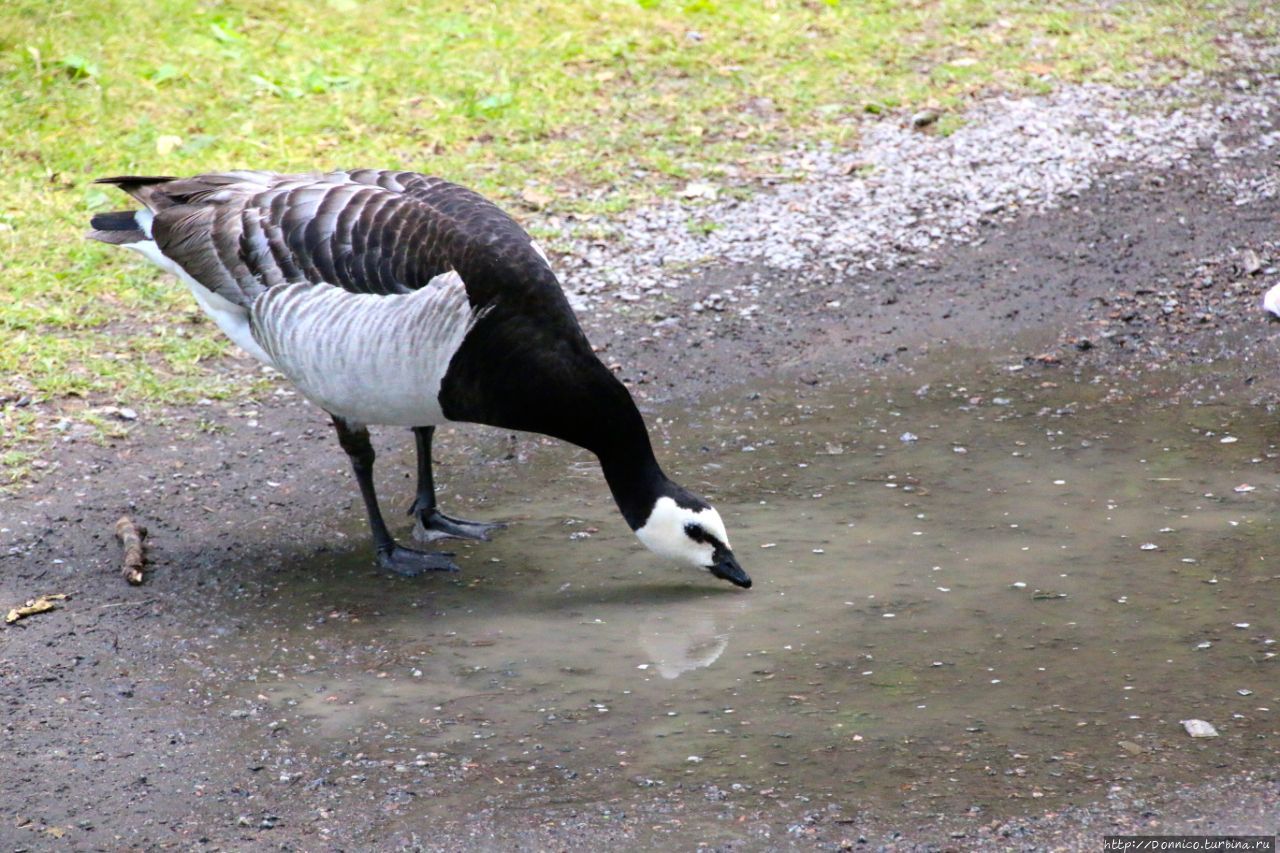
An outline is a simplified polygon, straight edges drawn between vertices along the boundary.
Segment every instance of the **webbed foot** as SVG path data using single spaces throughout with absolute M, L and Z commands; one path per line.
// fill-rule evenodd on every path
M 482 522 L 453 518 L 436 509 L 420 510 L 416 501 L 408 513 L 416 517 L 413 535 L 417 541 L 427 543 L 447 538 L 461 539 L 486 542 L 491 540 L 491 533 L 507 526 L 499 522 Z
M 415 577 L 429 571 L 459 572 L 459 568 L 448 553 L 420 551 L 394 544 L 378 550 L 376 560 L 380 568 L 405 577 Z

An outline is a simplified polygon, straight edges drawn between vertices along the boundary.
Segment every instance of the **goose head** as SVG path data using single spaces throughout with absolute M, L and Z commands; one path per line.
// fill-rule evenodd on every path
M 663 494 L 656 499 L 646 519 L 635 531 L 641 542 L 656 555 L 697 569 L 708 571 L 714 576 L 748 589 L 753 582 L 738 563 L 731 549 L 724 525 L 717 511 L 704 500 L 676 486 L 675 495 Z

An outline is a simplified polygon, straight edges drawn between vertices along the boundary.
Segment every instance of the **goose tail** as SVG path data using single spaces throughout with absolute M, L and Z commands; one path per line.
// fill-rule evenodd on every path
M 150 230 L 150 223 L 152 216 L 149 210 L 138 210 L 95 214 L 91 220 L 91 228 L 86 235 L 89 239 L 116 245 L 140 243 L 151 239 Z
M 146 206 L 143 210 L 121 211 L 96 214 L 91 219 L 91 230 L 85 235 L 90 239 L 114 245 L 135 244 L 151 240 L 151 225 L 155 212 L 170 206 L 174 203 L 161 187 L 176 179 L 163 176 L 118 176 L 97 179 L 94 183 L 113 184 Z
M 169 176 L 116 176 L 96 179 L 93 183 L 114 185 L 154 211 L 170 206 L 174 203 L 162 190 L 162 186 L 179 179 Z

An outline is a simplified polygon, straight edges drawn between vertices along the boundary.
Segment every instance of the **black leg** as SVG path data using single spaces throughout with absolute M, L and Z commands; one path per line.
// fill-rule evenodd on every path
M 425 543 L 445 538 L 470 539 L 480 541 L 489 541 L 491 531 L 505 527 L 500 523 L 490 523 L 470 521 L 451 517 L 439 511 L 437 507 L 432 467 L 431 446 L 434 433 L 434 426 L 413 428 L 417 450 L 418 478 L 417 495 L 408 512 L 417 519 L 414 530 L 414 538 Z
M 458 571 L 458 566 L 444 554 L 419 551 L 398 545 L 388 531 L 379 508 L 372 476 L 375 455 L 366 427 L 352 427 L 336 415 L 332 417 L 340 444 L 349 457 L 364 501 L 380 567 L 404 576 L 414 576 L 430 570 L 445 571 Z

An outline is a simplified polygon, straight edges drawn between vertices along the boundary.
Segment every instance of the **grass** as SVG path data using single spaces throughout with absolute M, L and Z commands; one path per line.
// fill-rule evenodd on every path
M 369 0 L 8 0 L 0 8 L 0 150 L 5 178 L 0 196 L 0 398 L 29 396 L 55 409 L 78 397 L 138 404 L 234 395 L 236 370 L 209 373 L 231 350 L 184 290 L 131 255 L 80 239 L 91 212 L 128 206 L 123 198 L 88 181 L 114 173 L 189 173 L 237 166 L 285 170 L 376 165 L 428 171 L 464 182 L 516 208 L 615 212 L 679 188 L 686 181 L 732 173 L 740 184 L 767 170 L 770 149 L 803 140 L 851 143 L 863 113 L 932 107 L 952 111 L 985 90 L 1040 90 L 1054 80 L 1119 79 L 1137 68 L 1214 68 L 1216 31 L 1262 26 L 1266 3 L 1237 7 L 1175 2 L 1047 3 L 1024 0 L 753 0 L 587 0 L 578 3 Z M 0 421 L 8 447 L 35 434 L 10 405 Z

